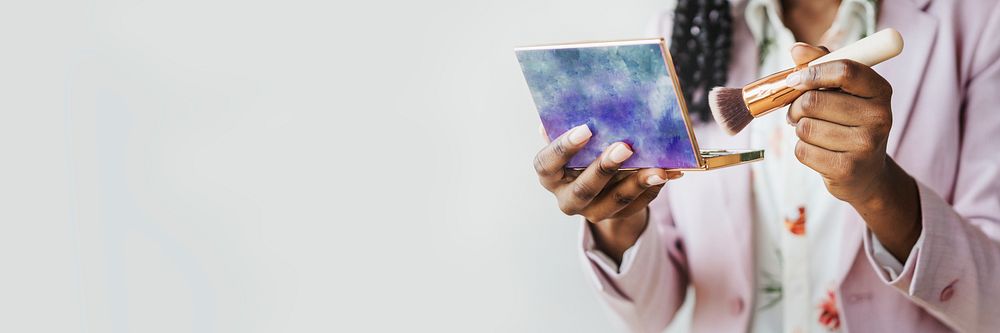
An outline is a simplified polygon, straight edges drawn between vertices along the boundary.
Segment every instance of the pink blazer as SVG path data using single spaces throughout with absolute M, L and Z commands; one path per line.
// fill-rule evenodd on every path
M 1000 5 L 998 1 L 914 0 L 882 0 L 878 20 L 879 29 L 891 26 L 902 33 L 906 45 L 901 55 L 875 67 L 893 86 L 893 126 L 888 143 L 888 153 L 919 182 L 924 242 L 905 263 L 902 274 L 894 280 L 872 260 L 869 234 L 858 214 L 846 206 L 844 261 L 835 264 L 842 272 L 838 301 L 842 327 L 853 332 L 935 332 L 939 331 L 1000 332 Z M 683 301 L 689 284 L 696 290 L 692 326 L 698 332 L 735 332 L 747 330 L 752 309 L 753 254 L 750 167 L 741 166 L 709 172 L 691 172 L 678 181 L 671 182 L 651 207 L 650 226 L 635 246 L 635 259 L 616 274 L 606 273 L 584 255 L 583 262 L 601 297 L 634 331 L 657 332 L 666 327 Z M 743 1 L 733 0 L 734 46 L 728 86 L 740 86 L 755 79 L 758 51 L 743 21 Z M 701 147 L 749 147 L 747 131 L 732 138 L 724 134 L 713 124 L 705 124 L 696 130 Z M 655 24 L 662 35 L 670 36 L 670 12 L 665 12 Z M 582 238 L 584 249 L 593 244 L 586 226 Z

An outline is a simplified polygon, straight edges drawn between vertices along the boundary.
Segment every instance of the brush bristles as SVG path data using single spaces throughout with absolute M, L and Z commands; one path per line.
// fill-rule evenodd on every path
M 754 119 L 742 97 L 742 89 L 737 88 L 719 87 L 715 87 L 709 92 L 708 101 L 714 118 L 719 125 L 730 135 L 734 135 L 738 133 L 748 125 Z

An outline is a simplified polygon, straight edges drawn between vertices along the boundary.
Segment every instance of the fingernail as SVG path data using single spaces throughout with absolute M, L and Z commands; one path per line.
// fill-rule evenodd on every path
M 657 175 L 651 175 L 646 179 L 646 183 L 650 186 L 655 186 L 663 184 L 668 180 L 666 180 Z
M 592 132 L 586 124 L 572 128 L 568 138 L 571 144 L 576 145 L 582 144 L 584 142 L 592 136 Z
M 790 87 L 794 87 L 798 85 L 801 81 L 801 75 L 800 71 L 797 71 L 790 74 L 786 77 L 786 85 Z
M 633 153 L 625 144 L 621 143 L 617 143 L 611 150 L 608 155 L 608 157 L 611 161 L 615 163 L 619 163 L 623 162 L 630 157 Z

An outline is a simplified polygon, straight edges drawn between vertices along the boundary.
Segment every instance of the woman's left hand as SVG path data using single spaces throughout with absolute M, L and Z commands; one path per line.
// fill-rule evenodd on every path
M 891 101 L 892 89 L 888 81 L 866 65 L 847 60 L 839 60 L 815 65 L 789 75 L 786 81 L 789 87 L 806 92 L 792 103 L 787 116 L 788 122 L 796 127 L 796 133 L 800 140 L 795 147 L 795 155 L 800 162 L 821 174 L 828 190 L 835 197 L 851 204 L 865 219 L 869 227 L 897 258 L 905 258 L 920 232 L 919 217 L 919 199 L 915 181 L 887 155 L 886 149 L 889 132 L 892 124 Z M 826 54 L 827 50 L 800 43 L 793 47 L 792 54 L 797 63 L 805 63 Z

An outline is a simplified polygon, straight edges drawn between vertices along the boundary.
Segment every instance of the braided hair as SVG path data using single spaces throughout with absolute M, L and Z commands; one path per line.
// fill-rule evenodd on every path
M 689 112 L 697 116 L 704 121 L 711 119 L 711 112 L 708 105 L 708 91 L 717 86 L 724 86 L 727 80 L 727 70 L 732 42 L 732 18 L 728 0 L 678 0 L 674 15 L 670 49 L 678 77 Z

